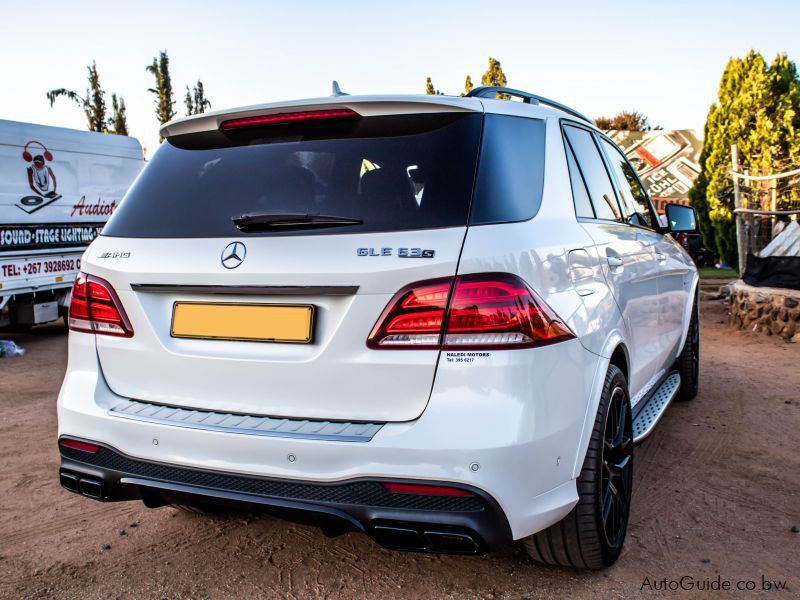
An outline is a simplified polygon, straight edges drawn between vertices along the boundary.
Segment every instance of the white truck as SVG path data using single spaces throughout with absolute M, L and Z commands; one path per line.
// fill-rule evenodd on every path
M 0 328 L 11 326 L 24 328 L 53 321 L 66 314 L 71 286 L 79 270 L 81 257 L 86 247 L 98 234 L 144 165 L 143 149 L 136 138 L 4 120 L 0 120 Z

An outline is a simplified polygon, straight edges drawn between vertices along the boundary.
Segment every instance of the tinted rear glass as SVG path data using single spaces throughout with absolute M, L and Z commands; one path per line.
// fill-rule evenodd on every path
M 538 211 L 542 199 L 544 172 L 544 156 L 545 122 L 539 119 L 492 114 L 486 114 L 479 170 L 476 186 L 474 205 L 471 218 L 471 224 L 483 224 L 522 221 L 532 218 Z
M 243 235 L 231 220 L 247 213 L 293 213 L 329 215 L 359 219 L 363 223 L 323 229 L 286 230 L 252 233 L 246 235 L 312 235 L 405 230 L 465 226 L 468 218 L 480 140 L 482 119 L 480 114 L 446 113 L 363 118 L 353 121 L 275 127 L 230 133 L 212 132 L 175 137 L 164 142 L 105 227 L 103 235 L 123 237 L 226 237 Z

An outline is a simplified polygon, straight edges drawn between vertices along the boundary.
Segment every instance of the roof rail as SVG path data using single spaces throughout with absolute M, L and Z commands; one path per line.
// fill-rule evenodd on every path
M 490 98 L 496 97 L 497 94 L 504 94 L 521 98 L 524 103 L 536 105 L 540 104 L 555 108 L 594 125 L 594 121 L 582 114 L 562 104 L 546 98 L 531 93 L 502 86 L 478 86 L 467 93 L 465 97 Z

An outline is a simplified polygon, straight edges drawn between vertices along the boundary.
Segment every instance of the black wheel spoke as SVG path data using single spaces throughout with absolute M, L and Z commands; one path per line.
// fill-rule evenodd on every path
M 627 402 L 619 402 L 620 407 L 618 416 L 617 421 L 617 435 L 615 441 L 619 441 L 614 445 L 621 445 L 625 432 L 625 426 L 627 415 Z
M 608 523 L 608 519 L 612 509 L 614 501 L 614 498 L 610 486 L 606 491 L 603 504 L 602 510 L 602 514 L 603 522 L 607 524 Z
M 601 512 L 602 524 L 608 544 L 615 545 L 624 533 L 627 518 L 631 484 L 631 471 L 633 447 L 631 431 L 631 417 L 627 397 L 623 388 L 617 386 L 610 395 L 604 431 L 600 496 L 602 500 Z

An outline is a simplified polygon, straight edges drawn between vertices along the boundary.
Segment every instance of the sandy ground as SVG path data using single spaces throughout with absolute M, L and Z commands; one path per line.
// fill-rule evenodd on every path
M 201 517 L 169 508 L 150 510 L 135 502 L 102 504 L 70 494 L 59 487 L 55 400 L 66 362 L 66 338 L 62 328 L 49 327 L 12 337 L 28 350 L 24 357 L 0 359 L 0 598 L 178 598 L 266 597 L 423 598 L 614 597 L 660 596 L 655 582 L 687 576 L 698 582 L 709 580 L 752 581 L 760 592 L 763 578 L 788 580 L 789 590 L 776 596 L 786 598 L 800 593 L 800 534 L 791 531 L 800 524 L 800 345 L 733 332 L 725 325 L 726 313 L 719 301 L 702 303 L 702 379 L 700 395 L 691 403 L 673 405 L 651 438 L 637 449 L 633 514 L 624 553 L 613 569 L 589 573 L 537 567 L 516 545 L 484 558 L 393 553 L 354 533 L 328 540 L 317 529 L 254 516 Z M 697 597 L 717 596 L 693 591 Z

